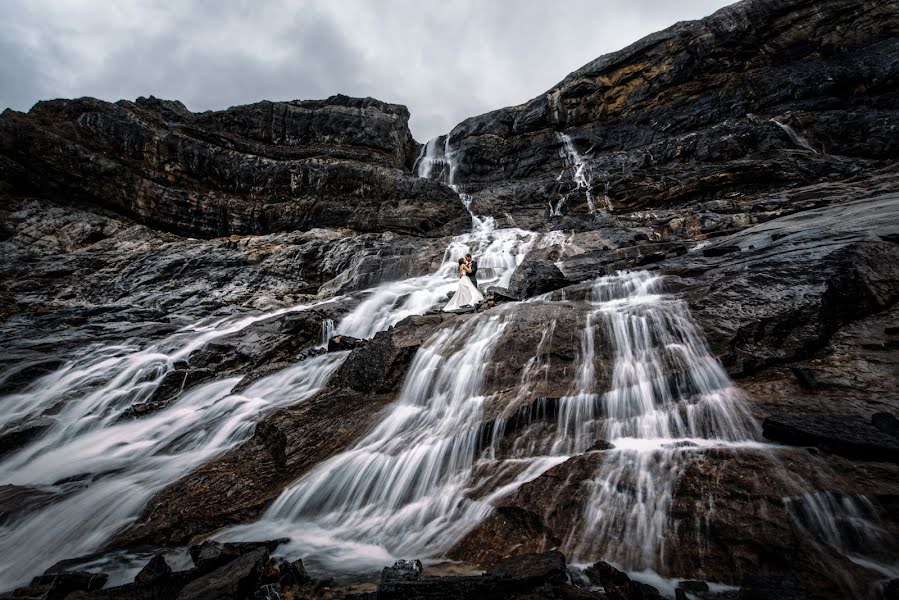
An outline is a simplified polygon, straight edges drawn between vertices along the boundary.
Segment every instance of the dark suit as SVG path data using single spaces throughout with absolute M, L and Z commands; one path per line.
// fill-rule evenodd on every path
M 471 272 L 466 274 L 470 279 L 473 285 L 476 287 L 478 286 L 477 276 L 478 264 L 476 259 L 473 259 L 470 264 L 471 268 Z

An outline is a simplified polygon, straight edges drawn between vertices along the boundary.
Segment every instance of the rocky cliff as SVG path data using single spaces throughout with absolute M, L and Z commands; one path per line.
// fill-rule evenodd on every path
M 509 213 L 518 225 L 533 227 L 547 222 L 547 207 L 565 205 L 561 215 L 551 221 L 554 227 L 572 226 L 562 216 L 588 214 L 585 190 L 577 187 L 571 170 L 570 149 L 589 159 L 587 188 L 599 210 L 609 205 L 619 214 L 642 209 L 677 210 L 672 219 L 703 211 L 702 204 L 714 200 L 741 207 L 761 194 L 810 183 L 844 178 L 894 162 L 899 155 L 896 133 L 896 99 L 899 45 L 896 1 L 865 5 L 852 1 L 787 0 L 775 2 L 741 2 L 700 21 L 681 23 L 583 66 L 544 94 L 526 103 L 468 119 L 448 133 L 448 146 L 457 158 L 455 180 L 476 197 L 476 212 Z M 571 139 L 567 149 L 561 134 Z
M 408 130 L 407 108 L 374 100 L 336 96 L 324 101 L 264 102 L 213 113 L 192 114 L 179 103 L 151 98 L 113 104 L 91 99 L 40 102 L 27 115 L 7 110 L 0 118 L 0 148 L 5 187 L 14 192 L 68 200 L 80 198 L 111 209 L 157 229 L 194 237 L 212 237 L 236 234 L 259 234 L 326 227 L 347 227 L 367 232 L 391 231 L 421 235 L 447 234 L 465 227 L 464 212 L 453 193 L 443 187 L 411 176 L 407 170 L 417 148 Z
M 0 581 L 20 584 L 65 557 L 19 596 L 69 584 L 86 597 L 211 597 L 229 585 L 234 597 L 353 597 L 348 587 L 381 574 L 377 597 L 661 598 L 658 591 L 596 560 L 614 560 L 675 598 L 887 598 L 897 587 L 899 544 L 899 325 L 899 2 L 745 0 L 698 22 L 681 23 L 586 65 L 531 102 L 468 119 L 425 147 L 410 138 L 406 108 L 369 99 L 269 102 L 194 115 L 178 103 L 153 98 L 112 104 L 89 99 L 42 102 L 26 114 L 7 111 L 0 118 L 0 278 L 0 395 L 0 469 L 16 485 L 0 485 L 0 516 L 15 546 L 1 547 Z M 215 536 L 249 532 L 296 536 L 283 552 L 306 559 L 315 583 L 300 563 L 276 562 L 267 554 L 284 541 L 245 545 L 210 542 L 190 549 L 194 567 L 174 572 L 157 556 L 132 583 L 97 592 L 92 578 L 60 571 L 109 568 L 129 581 L 152 555 Z M 458 314 L 441 314 L 458 254 L 471 249 L 481 256 L 489 303 Z M 286 492 L 309 480 L 333 482 L 342 493 L 321 493 L 299 518 L 271 517 Z M 370 538 L 352 519 L 372 513 L 371 530 L 408 519 L 417 523 L 404 538 Z M 365 487 L 365 469 L 342 481 L 338 462 L 361 456 L 380 477 Z M 353 527 L 334 535 L 315 519 L 348 506 Z M 477 389 L 468 391 L 464 358 L 492 347 L 475 366 Z M 633 424 L 654 411 L 666 415 L 648 439 Z M 729 406 L 705 432 L 703 416 L 710 402 Z M 444 446 L 451 450 L 419 472 L 415 461 Z M 451 511 L 470 503 L 482 508 L 470 522 Z M 428 574 L 415 561 L 390 565 L 394 558 L 432 558 Z M 411 495 L 450 481 L 444 496 Z M 567 575 L 560 551 L 584 564 Z M 628 398 L 650 402 L 616 414 Z M 425 535 L 428 525 L 446 522 L 442 535 Z M 461 409 L 440 402 L 458 396 L 469 402 Z M 359 567 L 356 553 L 384 562 Z M 658 504 L 654 521 L 637 517 Z M 390 500 L 360 505 L 362 495 Z

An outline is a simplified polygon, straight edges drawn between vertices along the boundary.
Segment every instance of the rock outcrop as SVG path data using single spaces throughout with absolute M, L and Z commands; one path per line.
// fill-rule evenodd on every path
M 1 174 L 8 191 L 65 200 L 83 198 L 158 229 L 194 237 L 259 234 L 327 227 L 347 227 L 366 232 L 390 231 L 420 235 L 451 233 L 467 227 L 467 216 L 455 193 L 444 187 L 412 176 L 407 170 L 416 147 L 407 128 L 408 110 L 375 100 L 336 96 L 324 101 L 266 102 L 215 112 L 192 114 L 179 103 L 152 98 L 114 104 L 92 99 L 41 101 L 27 114 L 6 110 L 0 118 L 0 152 L 11 167 Z
M 588 191 L 598 211 L 610 203 L 617 214 L 642 209 L 677 209 L 681 224 L 691 216 L 724 220 L 731 215 L 701 208 L 706 201 L 750 201 L 759 194 L 823 180 L 841 179 L 891 163 L 899 156 L 895 91 L 899 74 L 896 1 L 864 5 L 852 0 L 789 0 L 777 2 L 748 1 L 729 6 L 700 21 L 680 23 L 585 65 L 543 94 L 521 105 L 466 119 L 449 133 L 449 145 L 456 156 L 455 182 L 474 197 L 473 210 L 500 216 L 508 212 L 519 226 L 534 227 L 547 223 L 551 208 L 563 203 L 561 214 L 588 218 Z M 578 160 L 585 165 L 586 188 L 577 186 L 573 171 Z

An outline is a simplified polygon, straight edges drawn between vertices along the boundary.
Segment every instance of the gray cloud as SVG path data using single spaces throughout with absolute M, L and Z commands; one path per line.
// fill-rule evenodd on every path
M 27 110 L 36 100 L 89 95 L 110 100 L 149 95 L 182 100 L 191 110 L 217 109 L 264 99 L 322 98 L 336 93 L 369 96 L 409 106 L 413 133 L 420 141 L 446 131 L 466 117 L 530 99 L 558 82 L 568 73 L 604 53 L 613 51 L 679 20 L 700 18 L 729 3 L 725 0 L 572 0 L 564 2 L 545 0 L 460 0 L 423 3 L 412 0 L 380 0 L 300 1 L 200 0 L 176 3 L 154 0 L 113 3 L 89 0 L 62 3 L 51 0 L 8 0 L 4 5 L 5 18 L 0 24 L 0 107 Z

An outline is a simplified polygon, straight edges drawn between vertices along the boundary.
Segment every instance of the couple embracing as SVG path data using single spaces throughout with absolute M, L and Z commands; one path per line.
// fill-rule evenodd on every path
M 472 255 L 469 253 L 458 261 L 459 266 L 458 270 L 459 284 L 457 290 L 449 302 L 442 310 L 446 312 L 456 310 L 463 307 L 475 305 L 483 301 L 484 297 L 477 288 L 477 271 L 478 267 L 477 260 L 473 259 Z

